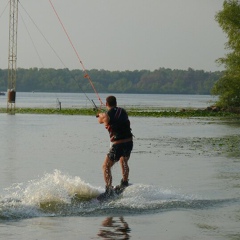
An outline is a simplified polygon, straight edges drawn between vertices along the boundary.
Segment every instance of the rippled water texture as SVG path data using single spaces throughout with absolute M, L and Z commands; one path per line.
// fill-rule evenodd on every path
M 1 149 L 0 160 L 1 165 L 0 186 L 0 238 L 5 239 L 187 239 L 240 239 L 239 225 L 240 221 L 239 203 L 240 173 L 239 151 L 240 125 L 239 120 L 203 119 L 151 118 L 131 118 L 134 137 L 134 148 L 130 161 L 130 180 L 133 184 L 125 190 L 122 196 L 106 202 L 101 203 L 96 200 L 96 196 L 104 190 L 104 185 L 101 166 L 109 145 L 107 133 L 103 126 L 98 125 L 95 116 L 27 115 L 18 115 L 12 116 L 0 114 Z M 114 184 L 118 184 L 121 178 L 119 165 L 113 167 Z

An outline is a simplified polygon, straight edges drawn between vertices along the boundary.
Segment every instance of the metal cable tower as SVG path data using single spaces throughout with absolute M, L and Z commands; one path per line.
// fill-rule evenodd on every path
M 10 114 L 15 114 L 15 110 L 16 90 L 16 81 L 17 61 L 17 38 L 18 18 L 18 4 L 19 0 L 10 0 L 9 24 L 9 42 L 8 63 L 8 88 L 7 109 L 7 113 Z

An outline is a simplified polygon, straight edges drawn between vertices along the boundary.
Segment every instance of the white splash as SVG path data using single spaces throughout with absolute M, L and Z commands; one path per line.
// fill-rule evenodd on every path
M 87 198 L 92 198 L 96 197 L 99 193 L 98 189 L 95 188 L 89 184 L 84 182 L 81 178 L 77 176 L 73 177 L 63 174 L 59 170 L 55 170 L 52 174 L 45 174 L 43 178 L 34 180 L 28 183 L 28 185 L 24 191 L 24 201 L 29 203 L 34 204 L 51 201 L 66 203 L 71 203 L 71 200 L 75 195 L 89 197 Z
M 84 182 L 80 177 L 72 177 L 62 173 L 58 170 L 55 170 L 52 174 L 46 173 L 42 178 L 35 179 L 30 181 L 25 184 L 23 183 L 15 184 L 5 190 L 3 195 L 0 198 L 0 219 L 28 218 L 29 217 L 44 216 L 46 212 L 43 210 L 55 210 L 57 206 L 61 206 L 71 204 L 72 199 L 77 195 L 79 202 L 83 199 L 87 200 L 95 197 L 99 194 L 99 190 L 89 184 Z

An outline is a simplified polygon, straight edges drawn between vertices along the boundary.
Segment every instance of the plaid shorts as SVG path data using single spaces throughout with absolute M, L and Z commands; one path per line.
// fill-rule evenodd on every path
M 130 157 L 131 152 L 133 148 L 133 141 L 130 141 L 128 142 L 116 144 L 113 144 L 110 149 L 107 155 L 108 156 L 110 160 L 118 162 L 121 157 Z

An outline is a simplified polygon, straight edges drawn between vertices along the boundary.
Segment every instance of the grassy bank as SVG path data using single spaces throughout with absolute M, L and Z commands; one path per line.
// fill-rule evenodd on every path
M 219 111 L 217 112 L 213 111 L 209 111 L 205 109 L 189 109 L 185 110 L 175 109 L 155 109 L 157 108 L 151 109 L 152 108 L 147 109 L 131 108 L 132 109 L 127 109 L 129 116 L 144 117 L 182 117 L 180 118 L 189 117 L 229 117 L 240 118 L 240 114 L 235 113 L 226 111 Z M 16 108 L 15 111 L 16 114 L 50 114 L 73 115 L 92 115 L 93 117 L 97 113 L 90 108 L 86 108 L 74 109 L 73 108 L 58 110 L 60 109 L 48 108 Z M 7 112 L 6 108 L 0 108 L 0 113 L 7 113 Z

